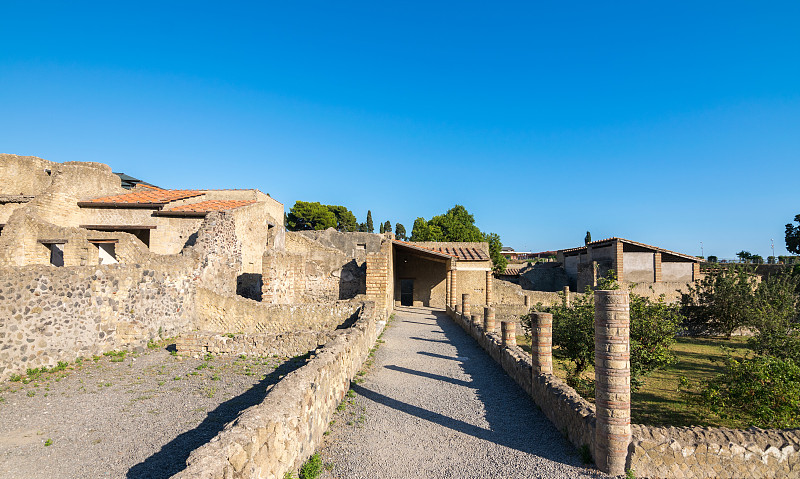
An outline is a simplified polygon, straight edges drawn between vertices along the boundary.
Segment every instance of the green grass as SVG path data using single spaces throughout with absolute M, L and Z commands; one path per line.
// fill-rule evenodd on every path
M 730 340 L 718 338 L 678 338 L 673 347 L 678 360 L 675 364 L 654 372 L 645 378 L 644 386 L 632 394 L 631 401 L 632 423 L 656 426 L 688 426 L 693 425 L 708 426 L 737 427 L 737 424 L 720 419 L 713 420 L 685 402 L 685 397 L 678 391 L 680 379 L 683 375 L 693 384 L 710 379 L 723 372 L 725 352 L 723 348 L 731 348 L 734 355 L 743 356 L 748 350 L 746 346 L 746 338 L 735 337 Z M 563 379 L 568 375 L 562 361 L 554 360 L 554 374 Z M 518 346 L 530 353 L 530 342 L 523 336 L 518 336 Z M 591 368 L 582 375 L 587 379 L 593 379 L 595 371 Z

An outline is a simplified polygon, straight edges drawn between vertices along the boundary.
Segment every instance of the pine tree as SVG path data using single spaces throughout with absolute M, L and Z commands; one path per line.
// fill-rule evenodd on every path
M 373 233 L 374 233 L 374 226 L 372 217 L 371 212 L 371 210 L 368 210 L 366 222 L 366 232 Z
M 383 226 L 383 232 L 386 233 L 391 233 L 392 231 L 392 227 L 390 221 L 387 220 L 382 226 Z
M 395 226 L 395 233 L 396 239 L 403 241 L 407 240 L 406 236 L 406 232 L 405 228 L 402 224 L 398 223 Z

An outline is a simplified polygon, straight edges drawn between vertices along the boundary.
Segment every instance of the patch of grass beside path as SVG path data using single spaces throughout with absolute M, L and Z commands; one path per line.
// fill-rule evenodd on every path
M 714 420 L 703 415 L 697 408 L 686 404 L 685 399 L 678 390 L 680 377 L 685 376 L 694 386 L 702 381 L 708 380 L 723 372 L 725 352 L 723 348 L 732 348 L 734 356 L 742 356 L 747 352 L 746 338 L 735 337 L 730 340 L 719 338 L 685 338 L 678 338 L 673 347 L 678 361 L 669 367 L 654 372 L 645 378 L 645 384 L 639 391 L 632 393 L 631 404 L 632 423 L 656 426 L 701 426 L 738 427 L 736 423 L 720 419 Z M 554 373 L 564 380 L 567 375 L 563 360 L 554 360 Z M 523 336 L 517 336 L 518 346 L 530 353 L 530 341 Z M 588 368 L 583 377 L 590 380 L 594 378 L 594 368 Z

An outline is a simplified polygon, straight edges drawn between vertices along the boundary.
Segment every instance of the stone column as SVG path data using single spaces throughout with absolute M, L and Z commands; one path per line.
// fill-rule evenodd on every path
M 618 290 L 610 291 L 599 290 L 594 292 L 595 302 L 595 374 L 596 402 L 595 461 L 600 470 L 612 475 L 621 475 L 625 473 L 626 458 L 631 437 L 630 414 L 630 354 L 629 331 L 629 295 L 627 291 Z
M 451 303 L 452 287 L 452 270 L 447 270 L 446 275 L 446 296 L 445 307 L 451 307 Z
M 501 325 L 502 347 L 507 347 L 516 346 L 516 323 L 513 321 L 502 321 Z
M 563 287 L 564 301 L 565 307 L 570 307 L 571 305 L 570 291 L 569 286 L 565 286 Z
M 493 300 L 493 280 L 492 271 L 486 271 L 486 305 L 488 306 L 492 304 Z
M 495 317 L 495 312 L 494 307 L 488 306 L 484 308 L 484 332 L 489 333 L 494 332 L 496 328 Z
M 451 304 L 451 308 L 454 309 L 456 308 L 457 298 L 457 283 L 458 285 L 457 278 L 457 270 L 451 270 L 451 293 L 450 298 Z
M 532 338 L 531 342 L 532 348 L 532 356 L 533 374 L 552 374 L 552 314 L 548 313 L 538 313 L 533 313 L 531 328 Z
M 464 318 L 469 318 L 470 316 L 470 306 L 469 302 L 470 298 L 470 294 L 469 293 L 466 293 L 462 294 L 462 314 L 466 317 Z
M 479 315 L 477 314 L 472 314 L 471 317 L 471 329 L 474 330 L 479 326 L 481 319 Z

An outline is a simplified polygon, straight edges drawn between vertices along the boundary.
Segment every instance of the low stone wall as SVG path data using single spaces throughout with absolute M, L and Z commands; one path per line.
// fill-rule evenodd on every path
M 175 479 L 227 479 L 264 477 L 281 479 L 288 471 L 296 471 L 318 446 L 337 406 L 344 397 L 352 379 L 363 363 L 385 324 L 376 317 L 374 303 L 368 301 L 360 312 L 360 317 L 351 328 L 339 332 L 305 366 L 289 374 L 269 391 L 263 402 L 244 411 L 210 442 L 193 451 L 187 460 L 187 469 L 171 477 Z
M 268 304 L 237 296 L 222 295 L 205 288 L 198 288 L 196 296 L 197 329 L 204 331 L 226 333 L 283 333 L 301 330 L 328 331 L 335 329 L 354 317 L 363 302 L 357 299 L 344 301 L 330 301 L 315 303 L 291 304 Z
M 209 353 L 224 355 L 241 355 L 272 356 L 289 357 L 304 354 L 324 344 L 334 336 L 334 332 L 308 331 L 298 331 L 281 334 L 249 334 L 227 335 L 205 331 L 194 331 L 196 332 L 185 333 L 175 340 L 178 353 L 187 355 L 200 356 Z
M 160 333 L 166 337 L 190 329 L 194 315 L 193 264 L 180 258 L 165 258 L 157 265 L 109 265 L 59 268 L 48 266 L 13 267 L 0 269 L 0 372 L 0 381 L 29 368 L 56 365 L 58 361 L 74 361 L 76 357 L 95 355 L 114 349 L 142 346 Z
M 459 314 L 448 309 L 449 316 L 474 338 L 480 345 L 506 372 L 518 385 L 528 393 L 558 430 L 565 434 L 569 441 L 578 448 L 587 445 L 594 452 L 595 421 L 595 407 L 555 375 L 549 374 L 539 374 L 533 381 L 531 356 L 517 346 L 503 346 L 501 336 L 495 332 L 486 333 L 481 325 L 476 325 Z
M 677 427 L 651 427 L 640 425 L 632 425 L 632 439 L 629 449 L 627 468 L 635 471 L 636 477 L 660 478 L 704 478 L 708 477 L 723 478 L 800 478 L 800 430 L 764 430 L 756 428 L 738 430 L 723 428 Z

